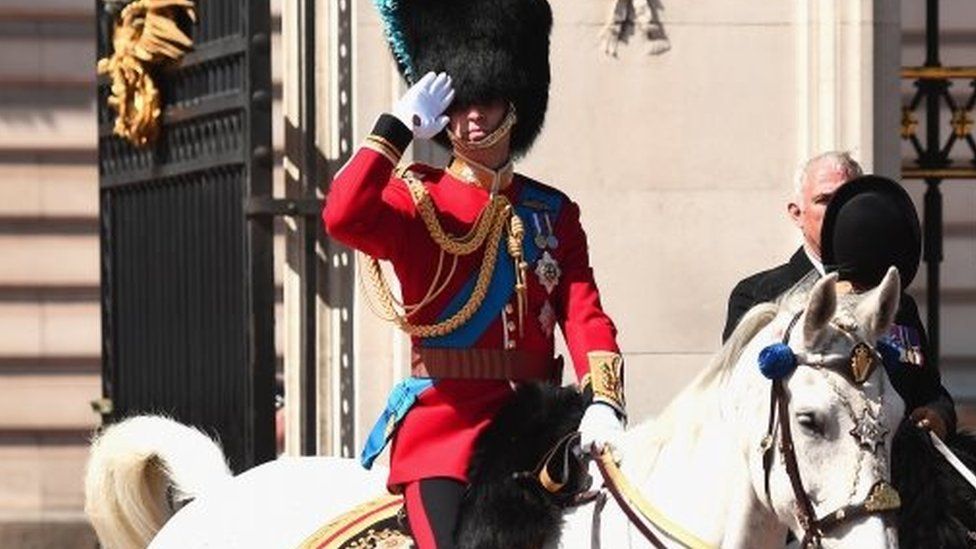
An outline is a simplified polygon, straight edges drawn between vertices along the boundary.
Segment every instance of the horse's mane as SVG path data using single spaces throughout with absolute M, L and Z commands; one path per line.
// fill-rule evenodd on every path
M 812 270 L 783 293 L 776 301 L 757 304 L 745 314 L 727 341 L 704 368 L 668 405 L 659 415 L 634 428 L 636 439 L 640 441 L 640 451 L 655 455 L 662 443 L 671 441 L 678 436 L 690 436 L 688 443 L 694 443 L 704 422 L 717 410 L 720 388 L 737 363 L 745 346 L 781 312 L 797 312 L 805 306 L 812 288 L 819 279 L 819 273 Z M 843 299 L 853 299 L 853 296 L 843 296 Z
M 661 446 L 679 436 L 688 438 L 688 443 L 694 443 L 700 432 L 700 428 L 717 409 L 721 386 L 731 373 L 746 345 L 777 316 L 780 306 L 776 303 L 762 303 L 755 306 L 746 313 L 728 340 L 712 358 L 708 364 L 668 405 L 659 415 L 644 422 L 633 429 L 634 439 L 640 446 L 634 449 L 642 456 L 641 461 L 647 464 L 648 472 L 652 468 L 655 460 L 646 458 L 656 456 Z

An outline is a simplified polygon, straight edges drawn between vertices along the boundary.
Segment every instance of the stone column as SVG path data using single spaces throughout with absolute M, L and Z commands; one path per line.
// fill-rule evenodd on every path
M 301 194 L 303 148 L 313 145 L 320 162 L 314 168 L 319 198 L 323 198 L 329 181 L 357 146 L 378 114 L 388 109 L 398 92 L 399 79 L 391 62 L 373 6 L 369 0 L 288 0 L 283 10 L 284 76 L 285 113 L 288 142 L 285 164 L 288 195 Z M 356 279 L 356 253 L 328 241 L 319 241 L 316 246 L 318 265 L 316 316 L 317 320 L 316 367 L 317 423 L 314 434 L 319 454 L 354 457 L 380 409 L 391 385 L 402 375 L 407 359 L 404 353 L 405 339 L 389 325 L 376 318 L 363 301 Z M 306 391 L 301 365 L 301 238 L 294 223 L 290 223 L 284 286 L 286 335 L 285 366 L 289 403 L 297 403 L 288 407 L 288 454 L 300 454 L 303 437 L 302 420 L 309 404 L 301 397 Z M 309 30 L 302 26 L 308 6 L 314 6 L 314 98 L 309 100 L 307 92 L 309 73 L 304 55 Z M 302 113 L 308 108 L 314 109 L 314 129 L 302 128 Z
M 301 369 L 301 266 L 298 260 L 300 241 L 298 234 L 299 226 L 294 218 L 286 217 L 284 222 L 287 230 L 283 279 L 283 298 L 284 316 L 277 321 L 284 323 L 284 348 L 280 350 L 284 358 L 285 412 L 285 453 L 293 456 L 302 454 L 302 442 L 304 438 L 302 419 L 305 415 L 303 393 L 305 385 Z M 282 27 L 281 50 L 283 70 L 283 95 L 282 99 L 284 123 L 286 129 L 284 167 L 287 196 L 299 196 L 301 176 L 301 149 L 303 141 L 298 134 L 301 123 L 301 69 L 303 59 L 301 45 L 302 30 L 300 0 L 284 0 L 281 7 Z
M 300 219 L 285 217 L 287 233 L 283 281 L 285 337 L 284 359 L 287 425 L 286 454 L 338 454 L 341 442 L 338 389 L 339 373 L 344 359 L 341 350 L 343 318 L 349 318 L 350 308 L 343 296 L 349 293 L 349 256 L 321 241 L 320 218 L 316 215 Z M 337 34 L 339 2 L 327 0 L 282 0 L 283 106 L 285 121 L 285 193 L 288 198 L 324 198 L 323 182 L 334 169 L 343 151 L 338 129 L 341 111 L 335 86 L 338 44 L 334 38 Z M 308 258 L 307 249 L 314 249 L 314 258 Z M 314 292 L 314 299 L 306 298 L 306 292 Z
M 798 139 L 798 158 L 803 159 L 828 150 L 851 150 L 867 171 L 897 178 L 900 172 L 899 115 L 900 109 L 899 74 L 901 55 L 900 3 L 895 0 L 801 0 L 796 3 L 796 39 Z

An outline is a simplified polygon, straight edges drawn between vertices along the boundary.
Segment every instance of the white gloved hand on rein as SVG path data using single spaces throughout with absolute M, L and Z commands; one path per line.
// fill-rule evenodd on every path
M 416 139 L 431 139 L 443 130 L 449 122 L 449 117 L 444 114 L 454 98 L 451 78 L 445 73 L 428 72 L 416 83 L 398 100 L 393 109 L 393 115 L 401 121 L 406 127 L 411 129 Z
M 588 406 L 584 413 L 579 427 L 580 435 L 580 445 L 583 452 L 589 453 L 592 447 L 601 452 L 607 445 L 612 450 L 619 448 L 620 439 L 624 432 L 624 425 L 622 420 L 611 406 L 600 402 L 594 402 Z

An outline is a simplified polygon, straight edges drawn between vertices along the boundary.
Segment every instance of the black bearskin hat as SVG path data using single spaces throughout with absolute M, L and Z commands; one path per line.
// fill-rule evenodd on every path
M 529 149 L 541 130 L 547 109 L 550 80 L 549 40 L 552 23 L 552 13 L 547 0 L 374 0 L 384 21 L 390 46 L 402 74 L 411 84 L 430 71 L 445 72 L 452 77 L 455 93 L 454 106 L 483 104 L 496 100 L 511 102 L 516 108 L 517 122 L 512 131 L 511 148 L 514 155 L 520 156 Z
M 917 271 L 921 254 L 921 231 L 916 209 L 906 190 L 895 181 L 877 175 L 866 175 L 854 179 L 840 187 L 827 206 L 821 230 L 823 264 L 828 271 L 837 271 L 841 278 L 869 287 L 878 285 L 890 266 L 898 267 L 903 289 L 909 286 Z

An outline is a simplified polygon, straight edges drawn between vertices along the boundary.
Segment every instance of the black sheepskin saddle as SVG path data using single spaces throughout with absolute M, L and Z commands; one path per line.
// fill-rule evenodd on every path
M 562 523 L 562 511 L 570 495 L 586 489 L 589 481 L 585 468 L 578 463 L 553 474 L 562 477 L 566 485 L 559 493 L 551 493 L 540 484 L 534 474 L 550 451 L 569 435 L 577 430 L 586 404 L 584 397 L 574 388 L 528 383 L 518 388 L 514 399 L 504 407 L 479 439 L 469 470 L 470 487 L 463 500 L 457 535 L 458 547 L 466 549 L 491 549 L 502 548 L 525 549 L 541 547 L 546 539 L 558 531 Z M 552 466 L 561 467 L 561 460 L 553 460 Z
M 469 468 L 470 486 L 464 497 L 457 533 L 457 546 L 466 549 L 537 549 L 561 527 L 562 508 L 571 496 L 588 487 L 589 479 L 582 461 L 545 460 L 557 455 L 553 448 L 560 449 L 577 429 L 585 407 L 584 397 L 574 389 L 532 384 L 521 386 L 512 400 L 499 413 L 477 442 L 476 451 Z M 367 502 L 328 522 L 301 544 L 302 549 L 360 549 L 364 547 L 413 548 L 401 496 L 386 495 Z M 541 465 L 546 464 L 551 477 L 565 486 L 553 493 L 544 488 L 536 476 Z
M 901 497 L 902 505 L 898 517 L 899 546 L 903 549 L 961 549 L 976 548 L 976 491 L 947 462 L 935 448 L 927 433 L 915 427 L 911 422 L 906 420 L 901 425 L 895 436 L 892 451 L 892 480 Z M 960 432 L 949 439 L 946 444 L 969 469 L 976 471 L 976 434 Z

